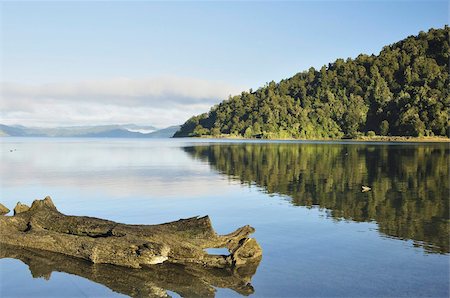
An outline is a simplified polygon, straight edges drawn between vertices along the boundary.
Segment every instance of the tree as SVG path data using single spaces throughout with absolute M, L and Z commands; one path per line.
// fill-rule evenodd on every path
M 205 128 L 201 125 L 200 124 L 196 126 L 192 134 L 194 136 L 200 136 L 209 134 L 209 130 Z
M 380 134 L 381 135 L 385 136 L 388 135 L 389 131 L 389 122 L 387 120 L 383 120 L 380 124 L 380 130 L 379 128 Z
M 244 136 L 245 138 L 249 138 L 253 137 L 253 132 L 252 127 L 248 127 L 245 131 Z

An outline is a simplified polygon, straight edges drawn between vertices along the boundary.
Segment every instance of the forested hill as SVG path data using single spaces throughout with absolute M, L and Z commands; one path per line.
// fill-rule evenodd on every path
M 182 125 L 175 137 L 210 135 L 215 136 L 229 135 L 234 136 L 272 138 L 329 138 L 356 137 L 363 135 L 427 136 L 448 134 L 450 102 L 449 89 L 449 26 L 442 29 L 431 29 L 426 33 L 421 31 L 418 36 L 411 36 L 401 41 L 383 48 L 379 55 L 360 55 L 355 59 L 339 59 L 318 70 L 311 68 L 279 83 L 271 82 L 255 91 L 243 92 L 239 95 L 231 97 L 213 108 L 207 113 L 192 117 Z

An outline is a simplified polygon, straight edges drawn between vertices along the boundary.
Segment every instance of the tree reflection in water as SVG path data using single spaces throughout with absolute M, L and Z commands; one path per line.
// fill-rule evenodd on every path
M 212 168 L 244 184 L 255 184 L 261 187 L 268 193 L 276 193 L 290 196 L 294 206 L 318 206 L 329 210 L 332 217 L 337 220 L 346 219 L 357 221 L 377 221 L 380 231 L 386 235 L 402 239 L 410 239 L 430 253 L 449 253 L 449 148 L 448 144 L 391 145 L 371 144 L 343 144 L 247 143 L 245 144 L 221 144 L 187 147 L 183 149 L 193 157 L 208 162 Z M 361 193 L 361 185 L 368 185 L 372 188 L 371 192 Z

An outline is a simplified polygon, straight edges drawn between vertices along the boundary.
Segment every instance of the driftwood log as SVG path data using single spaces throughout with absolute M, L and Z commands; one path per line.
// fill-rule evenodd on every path
M 196 264 L 204 267 L 215 268 L 237 268 L 260 263 L 262 251 L 255 239 L 247 237 L 254 232 L 254 228 L 247 226 L 242 227 L 231 233 L 223 236 L 216 234 L 211 225 L 209 217 L 196 217 L 158 225 L 128 225 L 91 217 L 73 216 L 64 215 L 57 210 L 50 197 L 41 200 L 35 200 L 29 208 L 22 204 L 15 208 L 15 216 L 0 216 L 0 243 L 19 247 L 49 251 L 87 260 L 97 264 L 110 264 L 134 268 L 162 263 L 183 264 Z M 221 248 L 225 247 L 229 250 L 229 255 L 211 255 L 206 252 L 205 248 Z
M 0 215 L 3 215 L 9 213 L 10 211 L 9 209 L 0 203 Z

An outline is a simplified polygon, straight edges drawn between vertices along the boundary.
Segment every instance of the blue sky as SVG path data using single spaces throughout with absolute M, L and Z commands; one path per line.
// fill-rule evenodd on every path
M 374 1 L 200 2 L 103 1 L 99 2 L 78 1 L 18 2 L 1 2 L 1 72 L 2 90 L 0 122 L 12 124 L 18 122 L 41 126 L 133 122 L 163 126 L 182 122 L 191 115 L 208 110 L 209 106 L 245 89 L 258 87 L 271 80 L 280 81 L 312 66 L 319 67 L 340 58 L 355 57 L 360 53 L 377 54 L 383 46 L 434 27 L 438 28 L 448 24 L 448 1 Z M 49 106 L 45 109 L 31 108 L 34 103 Z M 50 116 L 56 113 L 65 117 Z

